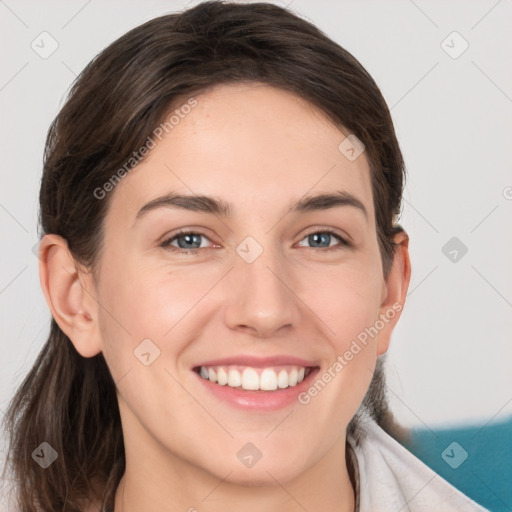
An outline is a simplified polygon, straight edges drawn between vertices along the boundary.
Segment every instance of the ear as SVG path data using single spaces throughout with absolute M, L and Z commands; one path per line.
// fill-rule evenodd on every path
M 96 356 L 101 350 L 101 339 L 98 326 L 98 304 L 96 300 L 92 276 L 79 268 L 69 251 L 66 239 L 54 234 L 44 235 L 40 243 L 39 250 L 39 272 L 41 287 L 53 317 L 61 329 L 71 341 L 79 354 L 86 358 Z
M 394 255 L 391 269 L 383 287 L 381 307 L 379 313 L 379 318 L 385 326 L 379 332 L 377 347 L 377 355 L 381 355 L 387 351 L 389 347 L 392 332 L 400 317 L 404 306 L 409 285 L 411 273 L 411 269 L 408 248 L 409 238 L 406 232 L 402 230 L 393 237 L 395 244 L 399 244 L 394 248 Z

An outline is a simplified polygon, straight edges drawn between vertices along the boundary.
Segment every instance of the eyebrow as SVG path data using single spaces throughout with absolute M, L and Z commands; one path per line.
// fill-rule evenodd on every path
M 134 225 L 142 217 L 150 211 L 164 207 L 182 209 L 197 212 L 201 212 L 227 217 L 231 217 L 234 214 L 230 204 L 217 197 L 202 195 L 185 195 L 172 192 L 158 197 L 145 204 L 136 215 Z M 293 204 L 289 210 L 293 213 L 302 213 L 325 210 L 336 207 L 343 207 L 347 206 L 355 208 L 362 212 L 368 221 L 368 213 L 363 203 L 357 198 L 351 194 L 345 191 L 336 191 L 336 193 L 330 194 L 325 193 L 313 196 L 307 196 L 302 198 Z

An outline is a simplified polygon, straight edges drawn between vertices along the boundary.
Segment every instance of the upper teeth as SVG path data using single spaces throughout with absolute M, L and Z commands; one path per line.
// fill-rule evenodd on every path
M 206 367 L 202 366 L 200 369 L 200 375 L 204 378 L 221 385 L 226 385 L 230 387 L 241 387 L 246 390 L 273 390 L 295 386 L 304 379 L 306 368 L 302 367 L 289 366 L 285 368 L 278 369 L 270 368 L 259 368 L 245 367 L 243 370 L 238 367 L 227 366 L 219 367 Z

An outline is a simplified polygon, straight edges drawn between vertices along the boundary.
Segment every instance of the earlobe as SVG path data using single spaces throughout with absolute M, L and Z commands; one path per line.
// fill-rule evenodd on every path
M 99 334 L 97 315 L 97 303 L 92 294 L 92 280 L 77 266 L 70 253 L 66 240 L 57 235 L 50 234 L 44 236 L 40 243 L 39 254 L 39 268 L 40 282 L 42 290 L 53 317 L 61 329 L 70 339 L 78 353 L 84 357 L 93 357 L 101 351 L 101 340 Z
M 409 240 L 408 234 L 402 230 L 394 236 L 394 241 L 396 245 L 391 269 L 385 284 L 385 292 L 381 306 L 379 316 L 384 325 L 382 330 L 379 332 L 377 352 L 380 356 L 387 351 L 389 347 L 392 332 L 400 317 L 404 306 L 410 281 L 411 272 L 411 268 L 408 248 Z

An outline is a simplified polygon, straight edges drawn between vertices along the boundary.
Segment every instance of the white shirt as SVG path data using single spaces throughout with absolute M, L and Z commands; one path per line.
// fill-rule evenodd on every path
M 357 441 L 349 435 L 347 441 L 355 454 L 356 496 L 356 511 L 362 512 L 489 512 L 449 483 L 427 466 L 386 432 L 370 417 L 365 417 L 361 422 Z

